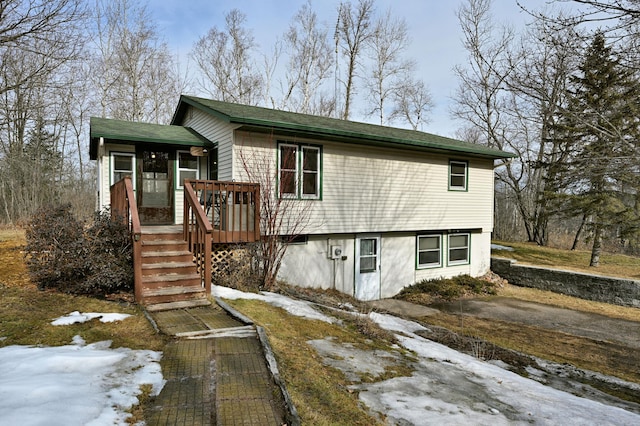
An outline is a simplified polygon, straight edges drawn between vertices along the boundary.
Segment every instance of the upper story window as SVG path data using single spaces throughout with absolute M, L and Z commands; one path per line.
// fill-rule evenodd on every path
M 313 146 L 297 144 L 282 143 L 278 145 L 278 177 L 279 193 L 280 197 L 300 198 L 309 199 L 319 199 L 321 192 L 321 148 L 318 146 Z
M 425 235 L 417 237 L 417 257 L 418 269 L 438 267 L 442 266 L 442 235 Z
M 177 164 L 178 171 L 177 172 L 177 180 L 178 178 L 177 187 L 179 188 L 183 188 L 183 184 L 185 179 L 195 180 L 199 177 L 199 161 L 198 157 L 191 155 L 189 151 L 178 151 L 177 154 L 178 159 Z
M 110 184 L 112 185 L 116 183 L 125 177 L 130 176 L 134 182 L 134 188 L 135 186 L 134 170 L 135 162 L 135 153 L 119 153 L 113 152 L 110 154 L 111 160 L 111 180 Z
M 462 234 L 448 234 L 448 265 L 454 265 L 467 264 L 470 262 L 469 258 L 470 238 L 470 234 L 466 233 Z
M 449 163 L 449 189 L 451 190 L 466 191 L 468 182 L 468 162 L 464 161 L 451 160 Z

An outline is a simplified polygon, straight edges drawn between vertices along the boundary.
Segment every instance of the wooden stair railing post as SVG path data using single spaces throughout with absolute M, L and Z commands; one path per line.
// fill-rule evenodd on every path
M 112 219 L 117 218 L 125 222 L 128 227 L 130 235 L 132 239 L 134 278 L 134 289 L 135 299 L 138 303 L 142 298 L 142 255 L 141 226 L 135 197 L 132 184 L 131 177 L 127 176 L 115 184 L 111 186 L 110 190 L 111 204 L 111 215 Z
M 255 183 L 253 187 L 254 210 L 254 214 L 253 235 L 252 241 L 260 241 L 261 236 L 260 231 L 261 211 L 260 196 L 261 198 L 260 185 Z
M 207 294 L 210 294 L 211 289 L 212 259 L 211 260 L 212 244 L 211 236 L 213 228 L 205 212 L 206 205 L 202 209 L 193 187 L 193 181 L 186 180 L 184 186 L 184 198 L 185 220 L 183 224 L 184 235 L 188 237 L 189 247 L 194 255 L 196 261 L 200 266 L 200 272 Z

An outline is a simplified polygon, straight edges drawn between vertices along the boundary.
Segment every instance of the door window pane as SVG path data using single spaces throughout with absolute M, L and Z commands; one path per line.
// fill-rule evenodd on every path
M 143 151 L 142 182 L 142 207 L 169 207 L 170 196 L 169 191 L 170 187 L 169 182 L 169 153 L 165 152 Z
M 377 269 L 377 239 L 373 238 L 374 239 L 360 239 L 360 273 L 375 272 Z

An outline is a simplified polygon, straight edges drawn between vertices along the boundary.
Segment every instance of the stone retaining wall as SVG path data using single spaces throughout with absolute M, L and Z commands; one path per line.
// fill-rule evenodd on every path
M 583 273 L 517 264 L 516 260 L 491 257 L 491 270 L 514 285 L 542 289 L 585 299 L 625 306 L 640 307 L 640 281 L 593 275 Z

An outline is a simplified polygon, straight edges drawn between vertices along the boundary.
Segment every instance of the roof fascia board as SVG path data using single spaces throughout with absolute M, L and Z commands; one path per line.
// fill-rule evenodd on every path
M 392 138 L 386 140 L 382 140 L 377 138 L 371 138 L 364 135 L 351 132 L 339 132 L 323 131 L 326 129 L 320 129 L 317 131 L 312 131 L 308 127 L 294 126 L 287 126 L 279 127 L 273 126 L 274 122 L 267 122 L 268 124 L 261 120 L 244 120 L 245 125 L 236 130 L 249 131 L 253 131 L 257 133 L 272 133 L 276 136 L 281 135 L 285 137 L 302 137 L 327 141 L 333 141 L 359 145 L 399 149 L 407 151 L 413 151 L 456 154 L 479 158 L 494 159 L 505 159 L 517 157 L 516 155 L 508 152 L 485 152 L 484 149 L 476 150 L 431 144 L 430 146 L 409 143 Z M 242 124 L 239 120 L 232 119 L 231 123 Z M 249 122 L 263 122 L 259 124 L 248 125 Z

